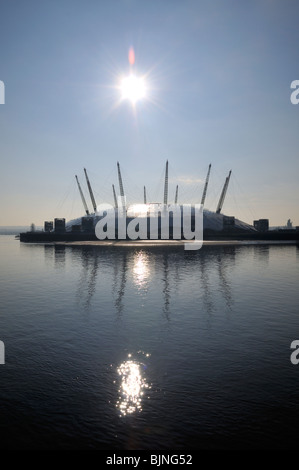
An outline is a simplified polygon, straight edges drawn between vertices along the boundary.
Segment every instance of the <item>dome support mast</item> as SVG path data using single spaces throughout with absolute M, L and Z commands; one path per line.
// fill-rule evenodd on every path
M 231 174 L 231 169 L 229 173 L 229 174 L 226 178 L 223 188 L 218 204 L 216 211 L 217 214 L 220 214 L 223 205 L 227 190 Z

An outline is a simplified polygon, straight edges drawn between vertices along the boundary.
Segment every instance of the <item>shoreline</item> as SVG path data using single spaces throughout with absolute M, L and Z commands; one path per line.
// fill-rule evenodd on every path
M 45 245 L 74 246 L 86 246 L 109 247 L 171 247 L 184 246 L 186 244 L 198 243 L 193 240 L 188 241 L 180 240 L 141 240 L 129 241 L 125 240 L 121 241 L 117 240 L 113 241 L 99 240 L 89 240 L 84 241 L 51 241 L 29 242 L 25 242 L 26 245 L 31 244 Z M 298 240 L 245 240 L 202 240 L 202 246 L 211 246 L 244 245 L 298 245 Z M 197 242 L 201 244 L 201 241 Z M 191 252 L 192 250 L 186 250 Z

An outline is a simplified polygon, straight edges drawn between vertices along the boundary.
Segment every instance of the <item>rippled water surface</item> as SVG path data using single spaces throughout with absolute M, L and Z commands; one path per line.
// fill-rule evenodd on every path
M 296 246 L 260 245 L 236 246 L 207 246 L 197 251 L 185 251 L 182 247 L 160 248 L 61 246 L 26 245 L 9 236 L 0 236 L 1 271 L 0 276 L 0 339 L 5 343 L 5 364 L 0 364 L 0 418 L 1 448 L 56 449 L 142 449 L 255 448 L 296 447 L 299 428 L 299 367 L 290 362 L 290 343 L 299 336 L 299 250 Z

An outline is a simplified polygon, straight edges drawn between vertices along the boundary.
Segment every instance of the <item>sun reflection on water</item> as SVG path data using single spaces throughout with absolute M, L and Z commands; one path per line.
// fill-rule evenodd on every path
M 144 390 L 150 388 L 143 375 L 143 364 L 137 362 L 132 359 L 130 354 L 128 354 L 129 359 L 120 364 L 117 370 L 118 373 L 121 378 L 121 384 L 119 390 L 119 398 L 116 405 L 122 416 L 129 415 L 133 413 L 142 411 L 142 401 L 144 394 Z
M 135 284 L 139 287 L 144 287 L 147 283 L 150 274 L 149 261 L 149 256 L 142 252 L 140 252 L 134 256 L 134 261 L 133 272 L 134 280 Z

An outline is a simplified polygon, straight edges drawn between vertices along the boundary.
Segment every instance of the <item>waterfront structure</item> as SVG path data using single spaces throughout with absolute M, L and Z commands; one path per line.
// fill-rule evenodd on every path
M 299 233 L 295 230 L 275 230 L 269 231 L 269 219 L 263 219 L 255 220 L 251 225 L 232 216 L 224 215 L 222 211 L 232 171 L 227 175 L 215 212 L 204 208 L 208 187 L 211 168 L 210 163 L 208 170 L 201 199 L 201 205 L 203 209 L 203 240 L 268 240 L 293 239 L 298 240 Z M 95 230 L 96 225 L 103 216 L 99 214 L 93 191 L 85 167 L 84 169 L 85 177 L 93 209 L 93 213 L 89 211 L 84 195 L 77 176 L 76 179 L 80 195 L 86 215 L 67 222 L 63 219 L 54 218 L 54 229 L 52 221 L 45 221 L 44 231 L 26 232 L 20 234 L 20 241 L 24 242 L 55 241 L 97 241 Z M 161 237 L 161 218 L 164 212 L 169 212 L 169 240 L 183 239 L 183 236 L 178 238 L 173 235 L 178 233 L 172 225 L 171 211 L 180 210 L 182 214 L 184 206 L 178 203 L 178 185 L 176 186 L 175 201 L 174 205 L 168 203 L 168 162 L 167 160 L 165 170 L 163 203 L 155 203 L 147 202 L 146 189 L 144 185 L 144 199 L 143 204 L 133 204 L 127 208 L 123 181 L 119 162 L 117 162 L 117 171 L 120 195 L 117 200 L 114 183 L 112 186 L 114 202 L 114 206 L 109 206 L 110 215 L 115 216 L 116 230 L 120 214 L 126 218 L 127 226 L 135 217 L 142 217 L 147 218 L 147 229 L 142 232 L 146 234 L 145 239 L 149 238 L 150 215 L 154 213 L 158 218 L 158 239 L 163 238 L 165 241 L 165 236 Z

